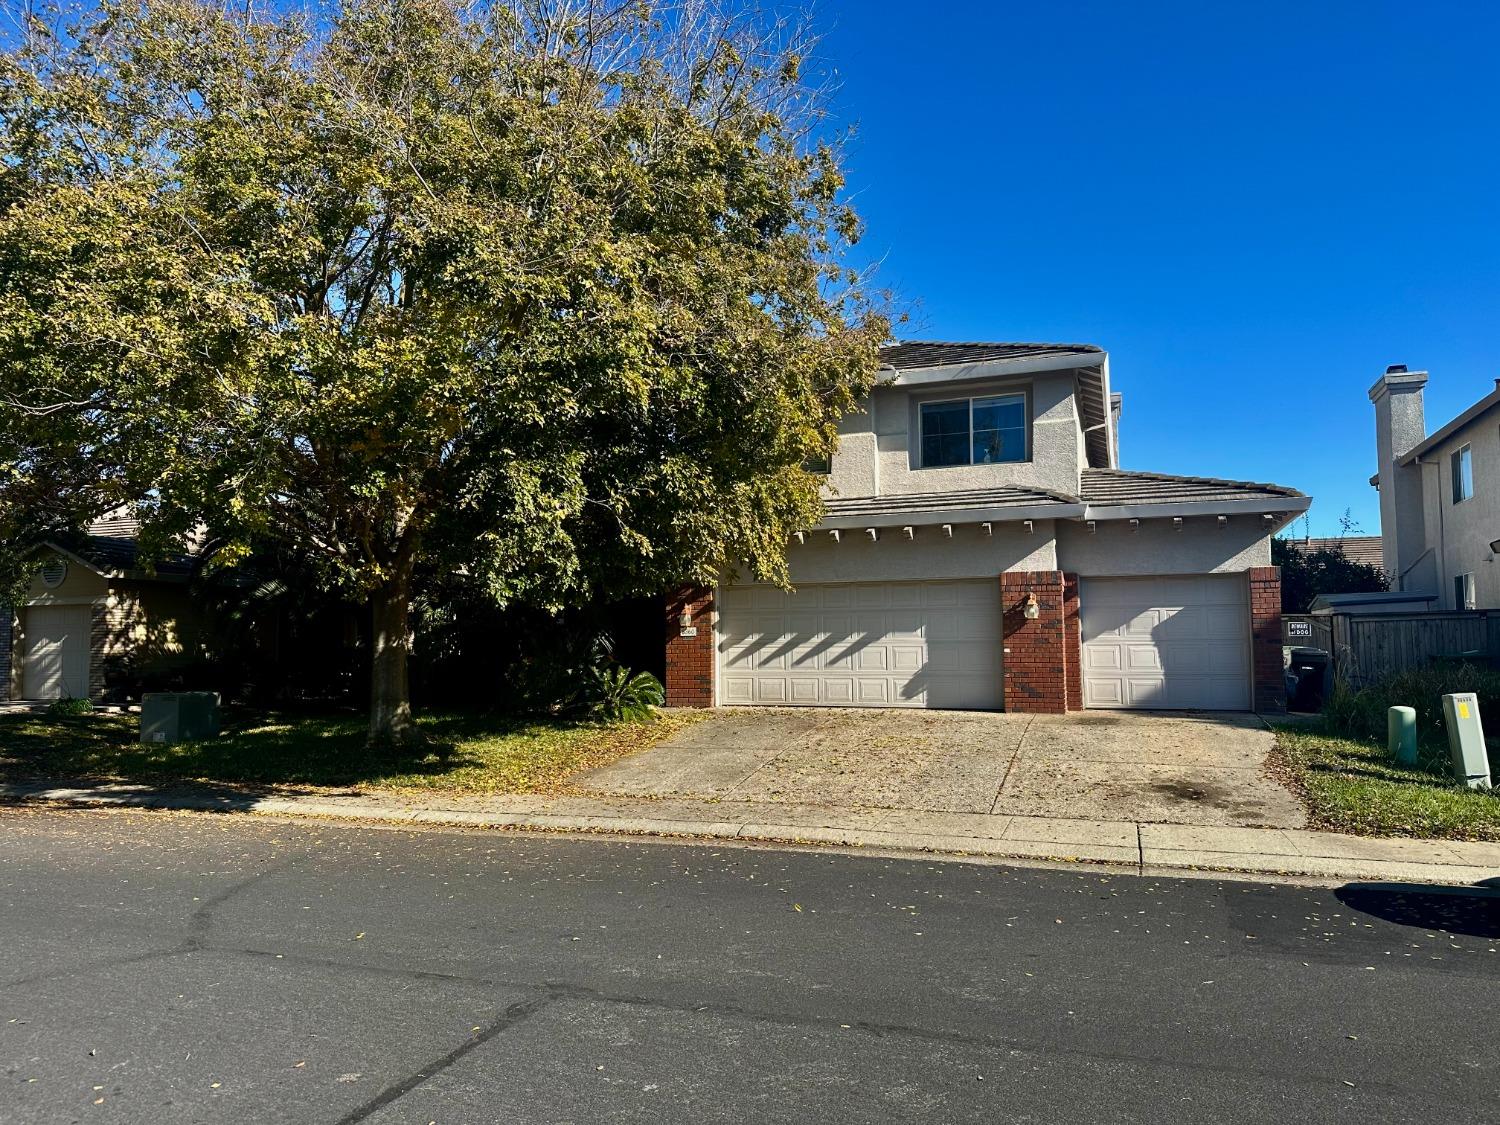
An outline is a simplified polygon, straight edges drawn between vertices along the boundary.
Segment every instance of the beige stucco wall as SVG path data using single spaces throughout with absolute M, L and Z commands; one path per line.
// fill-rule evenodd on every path
M 1232 517 L 1222 529 L 1212 517 L 1185 518 L 1182 527 L 1175 531 L 1170 520 L 1141 520 L 1138 529 L 1132 530 L 1128 520 L 1100 520 L 1092 534 L 1085 523 L 1059 522 L 1057 555 L 1060 569 L 1084 576 L 1130 576 L 1240 572 L 1252 567 L 1270 565 L 1270 540 L 1257 516 Z
M 1459 574 L 1473 573 L 1475 582 L 1476 608 L 1500 608 L 1500 566 L 1488 544 L 1500 536 L 1500 419 L 1493 413 L 1483 416 L 1421 458 L 1424 464 L 1404 471 L 1422 473 L 1421 505 L 1425 544 L 1434 548 L 1432 555 L 1417 564 L 1407 575 L 1402 589 L 1439 595 L 1438 609 L 1456 609 L 1452 579 Z M 1467 443 L 1471 448 L 1475 495 L 1460 503 L 1453 503 L 1451 454 Z
M 106 578 L 74 560 L 64 557 L 67 569 L 63 582 L 56 588 L 47 587 L 38 573 L 34 575 L 28 593 L 27 601 L 39 604 L 62 604 L 104 597 L 108 592 L 108 582 Z M 40 555 L 38 559 L 38 568 L 54 556 Z
M 939 526 L 916 527 L 914 539 L 907 541 L 898 529 L 881 529 L 879 541 L 871 542 L 863 532 L 844 531 L 836 544 L 826 532 L 811 532 L 805 545 L 792 544 L 787 554 L 792 585 L 847 582 L 876 582 L 983 577 L 997 577 L 1007 570 L 1057 570 L 1053 521 L 1037 521 L 1033 534 L 997 526 L 992 536 L 985 536 L 978 525 L 954 525 L 952 539 L 944 537 Z M 748 582 L 743 574 L 731 584 Z

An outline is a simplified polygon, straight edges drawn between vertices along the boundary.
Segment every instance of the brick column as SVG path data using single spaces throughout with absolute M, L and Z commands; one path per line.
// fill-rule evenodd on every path
M 1083 710 L 1081 662 L 1081 626 L 1079 596 L 1079 580 L 1076 574 L 1064 573 L 1064 641 L 1066 704 L 1068 711 Z
M 1006 711 L 1041 713 L 1064 713 L 1067 709 L 1067 644 L 1065 575 L 1058 571 L 1038 572 L 1007 572 L 1000 576 L 1005 651 L 1003 657 L 1004 699 Z M 1039 611 L 1037 619 L 1026 619 L 1024 609 L 1029 595 L 1035 595 Z
M 1258 712 L 1279 713 L 1286 710 L 1281 611 L 1281 583 L 1279 566 L 1252 568 L 1248 570 L 1254 675 L 1254 707 Z
M 12 657 L 14 613 L 13 608 L 0 602 L 0 702 L 8 702 L 12 697 L 13 662 Z
M 715 660 L 714 595 L 712 589 L 698 586 L 685 586 L 667 595 L 665 607 L 665 703 L 671 707 L 713 707 L 715 702 Z M 686 610 L 691 616 L 691 627 L 696 629 L 696 636 L 682 636 L 681 615 Z

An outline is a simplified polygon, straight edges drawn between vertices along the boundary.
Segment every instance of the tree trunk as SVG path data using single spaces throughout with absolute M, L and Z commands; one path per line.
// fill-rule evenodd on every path
M 417 732 L 412 719 L 409 694 L 408 661 L 410 646 L 410 591 L 408 578 L 398 577 L 377 590 L 372 597 L 373 641 L 368 744 L 372 746 L 398 746 L 416 742 Z

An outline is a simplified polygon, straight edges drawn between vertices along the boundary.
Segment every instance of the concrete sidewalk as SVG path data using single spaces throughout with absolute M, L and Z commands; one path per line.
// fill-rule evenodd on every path
M 1268 829 L 1072 819 L 1002 814 L 867 810 L 777 802 L 678 800 L 645 800 L 638 798 L 517 796 L 482 798 L 353 795 L 262 795 L 221 787 L 157 788 L 126 783 L 31 783 L 0 783 L 0 800 L 166 810 L 241 812 L 285 816 L 328 817 L 406 825 L 445 825 L 520 830 L 662 836 L 829 846 L 1026 861 L 1067 861 L 1114 865 L 1150 875 L 1206 870 L 1265 875 L 1469 885 L 1500 885 L 1500 844 L 1394 838 L 1368 838 L 1297 829 Z

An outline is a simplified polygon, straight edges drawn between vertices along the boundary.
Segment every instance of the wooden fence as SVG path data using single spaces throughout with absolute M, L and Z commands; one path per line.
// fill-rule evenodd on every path
M 1332 676 L 1358 688 L 1401 671 L 1421 667 L 1441 659 L 1466 659 L 1489 663 L 1500 659 L 1500 611 L 1438 611 L 1421 613 L 1377 614 L 1286 615 L 1283 627 L 1285 644 L 1325 649 L 1331 654 Z

